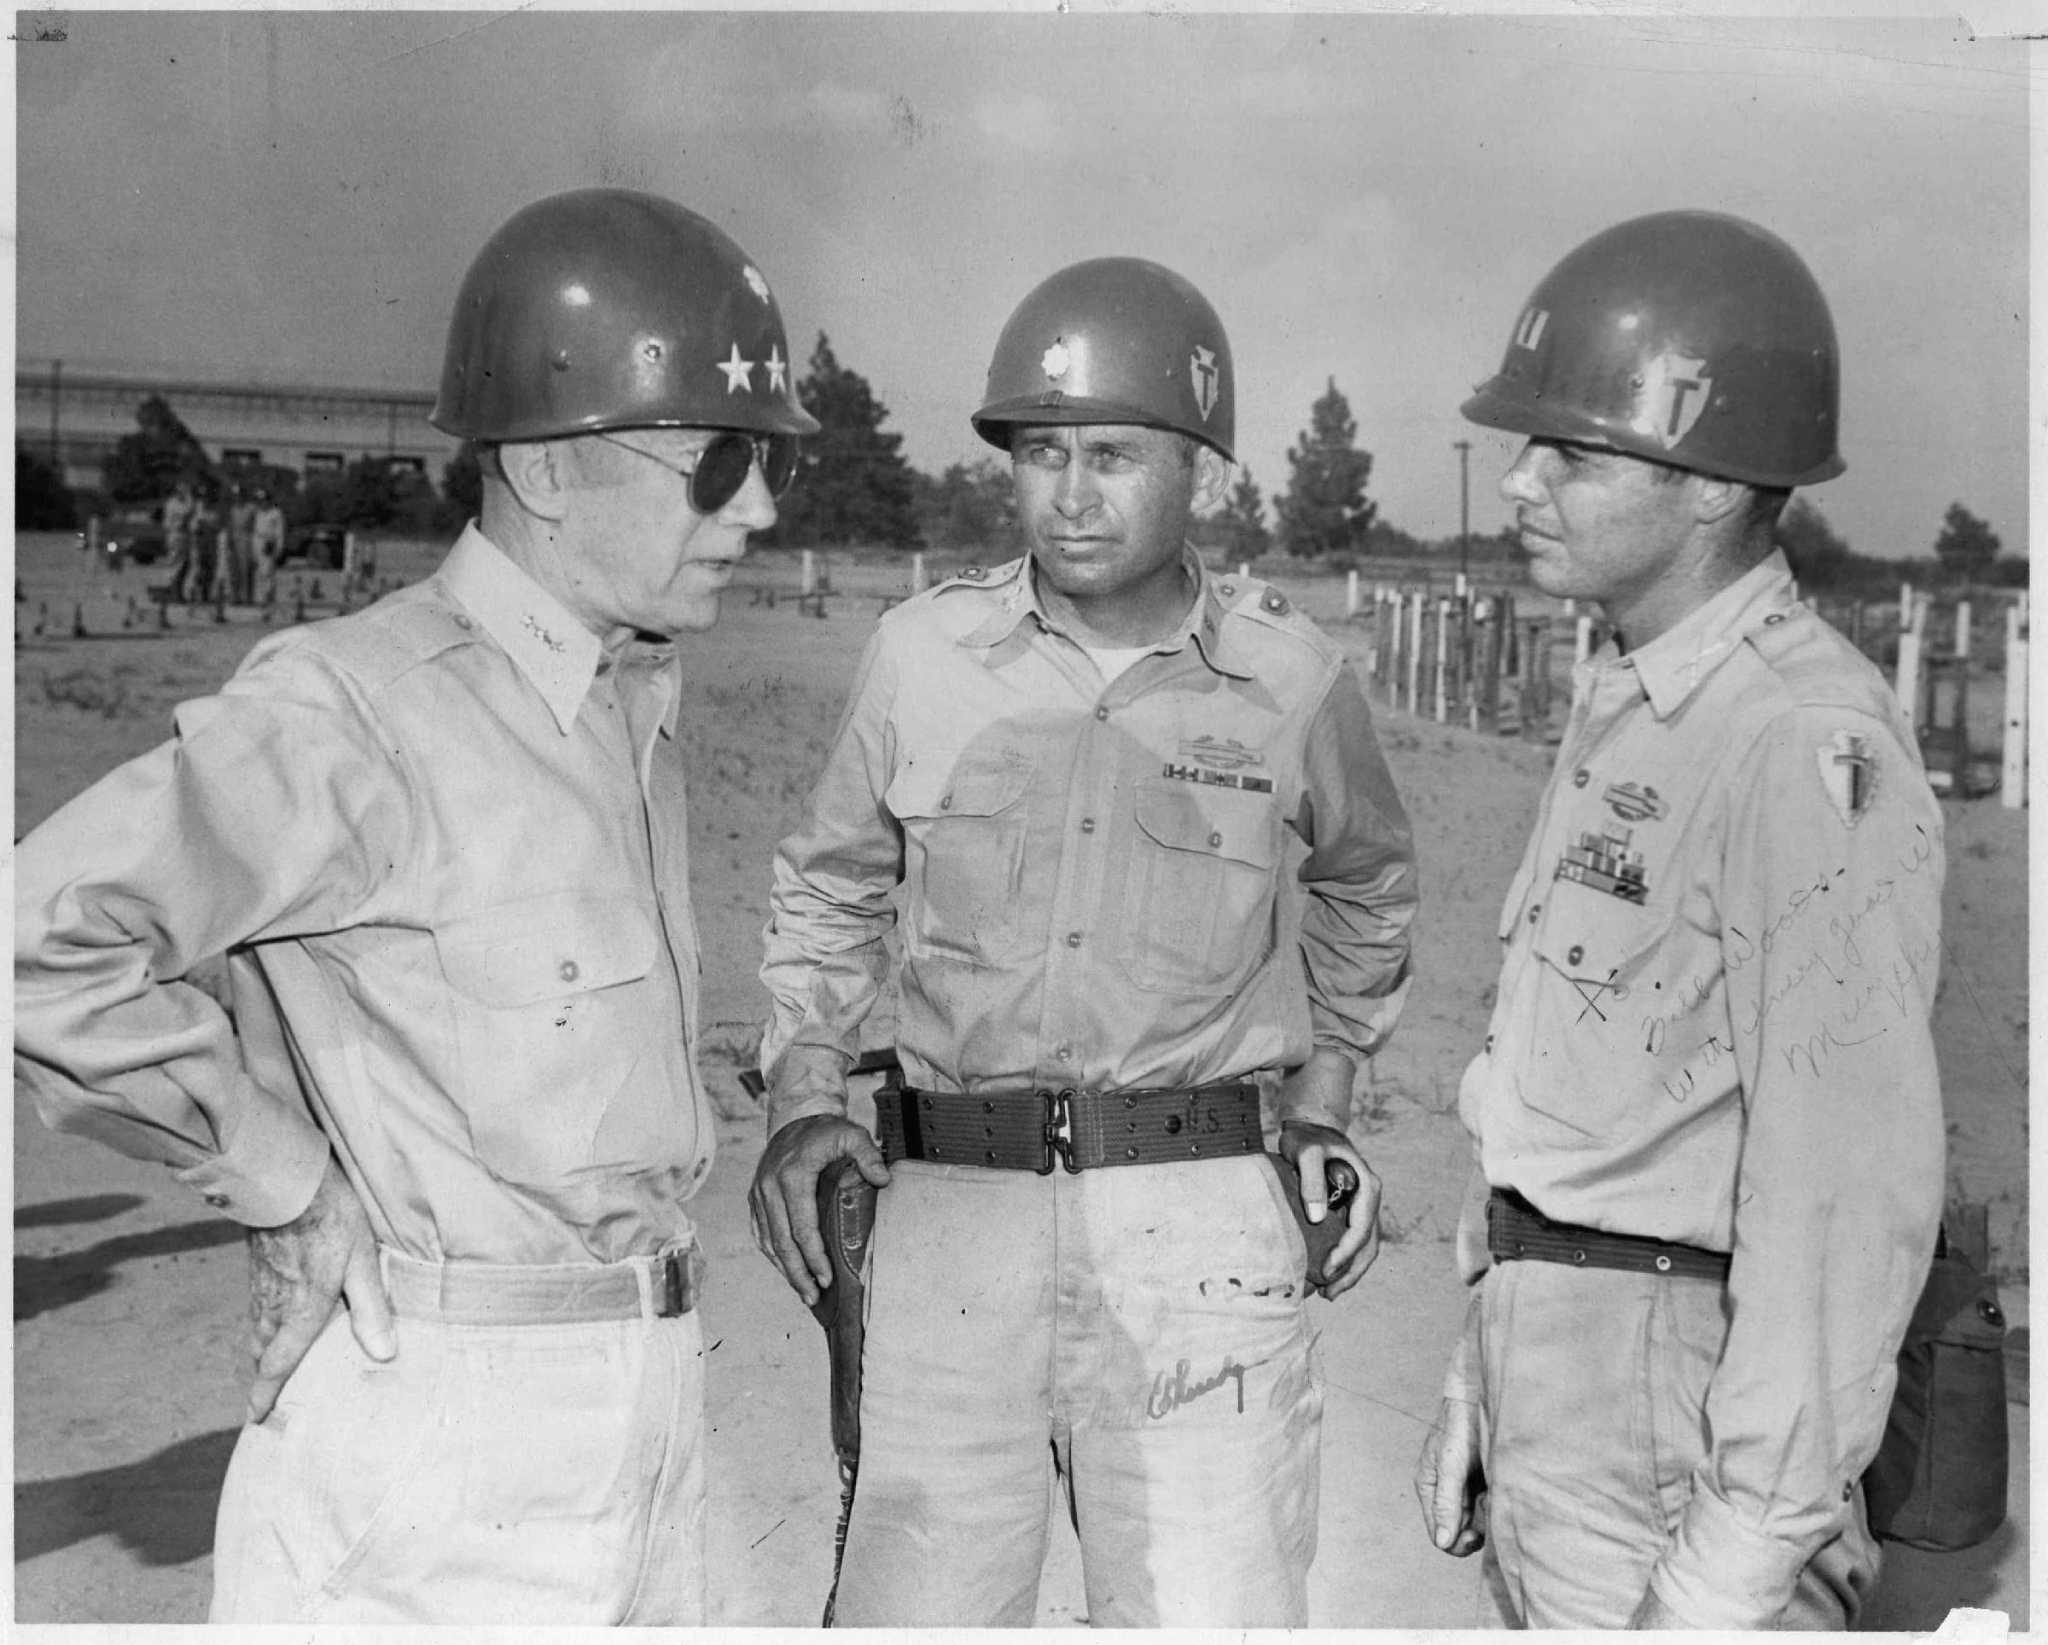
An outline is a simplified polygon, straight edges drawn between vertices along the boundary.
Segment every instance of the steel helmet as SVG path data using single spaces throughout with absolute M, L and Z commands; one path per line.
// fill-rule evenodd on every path
M 553 195 L 516 212 L 486 243 L 465 277 L 450 326 L 439 393 L 428 421 L 449 435 L 483 441 L 534 440 L 619 428 L 681 425 L 808 436 L 820 427 L 797 401 L 784 324 L 765 278 L 737 244 L 708 220 L 666 199 L 626 189 L 594 188 Z
M 997 339 L 983 404 L 971 420 L 982 439 L 1007 450 L 1011 424 L 1135 423 L 1178 431 L 1202 441 L 1231 460 L 1234 435 L 1234 374 L 1227 337 L 1213 308 L 1190 282 L 1159 264 L 1125 256 L 1082 261 L 1049 277 L 1025 297 Z
M 1585 241 L 1543 278 L 1521 313 L 1500 368 L 1460 409 L 1473 422 L 1518 433 L 1598 444 L 1692 470 L 1762 486 L 1794 487 L 1831 479 L 1845 469 L 1837 448 L 1839 354 L 1830 312 L 1816 281 L 1792 249 L 1776 236 L 1738 217 L 1701 211 L 1671 211 L 1628 220 Z

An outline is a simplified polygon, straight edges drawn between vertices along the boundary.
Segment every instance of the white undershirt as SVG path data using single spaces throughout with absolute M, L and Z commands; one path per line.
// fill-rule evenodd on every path
M 1130 648 L 1108 648 L 1085 645 L 1082 647 L 1096 663 L 1103 675 L 1106 683 L 1112 683 L 1141 658 L 1152 653 L 1157 648 L 1151 644 Z

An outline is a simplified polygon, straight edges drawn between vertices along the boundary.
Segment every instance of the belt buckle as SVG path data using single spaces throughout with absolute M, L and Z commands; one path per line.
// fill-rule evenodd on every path
M 690 1260 L 693 1248 L 685 1247 L 663 1253 L 658 1266 L 658 1290 L 655 1313 L 657 1318 L 673 1318 L 687 1315 L 695 1308 L 695 1277 Z
M 1075 1158 L 1072 1128 L 1071 1100 L 1078 1094 L 1073 1088 L 1064 1088 L 1058 1091 L 1042 1093 L 1046 1108 L 1042 1139 L 1045 1150 L 1043 1163 L 1035 1169 L 1040 1176 L 1050 1175 L 1054 1168 L 1056 1158 L 1070 1174 L 1078 1174 L 1082 1168 Z

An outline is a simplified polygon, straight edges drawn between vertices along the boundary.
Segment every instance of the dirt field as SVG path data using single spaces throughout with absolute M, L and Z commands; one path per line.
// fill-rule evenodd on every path
M 23 1623 L 183 1623 L 204 1619 L 213 1506 L 240 1413 L 245 1266 L 239 1235 L 158 1170 L 46 1132 L 19 1101 L 15 1113 L 16 1620 Z M 713 1264 L 706 1328 L 715 1346 L 710 1414 L 716 1621 L 794 1626 L 814 1624 L 828 1577 L 837 1492 L 827 1436 L 823 1345 L 809 1317 L 751 1248 L 742 1195 L 761 1145 L 759 1116 L 735 1081 L 753 1049 L 765 1001 L 755 976 L 770 852 L 797 812 L 837 716 L 857 652 L 884 599 L 907 588 L 904 570 L 836 563 L 824 620 L 792 602 L 794 566 L 763 556 L 749 574 L 783 596 L 729 595 L 722 624 L 686 647 L 695 891 L 706 956 L 706 1067 L 722 1109 L 720 1164 L 695 1205 Z M 1547 749 L 1384 714 L 1380 732 L 1422 846 L 1425 901 L 1410 1008 L 1354 1114 L 1354 1131 L 1386 1184 L 1386 1253 L 1366 1283 L 1339 1304 L 1313 1303 L 1328 1391 L 1320 1551 L 1311 1596 L 1318 1626 L 1456 1628 L 1478 1620 L 1477 1563 L 1439 1556 L 1423 1536 L 1407 1479 L 1462 1310 L 1449 1247 L 1467 1160 L 1454 1102 L 1458 1075 L 1483 1031 L 1496 968 L 1495 920 L 1550 758 Z M 254 611 L 158 622 L 140 569 L 113 580 L 61 537 L 18 540 L 15 828 L 17 838 L 104 770 L 166 736 L 172 704 L 216 685 L 263 630 Z M 1983 800 L 1948 804 L 1947 956 L 1936 1024 L 1949 1118 L 1953 1196 L 1989 1206 L 1994 1257 L 2014 1325 L 2027 1321 L 2027 815 Z M 1894 1550 L 1869 1622 L 1878 1628 L 1932 1630 L 1953 1605 L 1995 1607 L 2027 1626 L 2028 1425 L 2023 1376 L 2013 1389 L 2013 1521 L 1982 1549 L 1941 1557 Z M 1056 1537 L 1040 1612 L 1045 1621 L 1077 1621 L 1081 1594 L 1069 1538 Z M 1341 624 L 1344 585 L 1288 583 L 1296 598 L 1362 649 L 1363 629 Z M 387 548 L 379 569 L 392 578 L 419 574 L 428 557 Z M 70 637 L 78 614 L 95 638 Z

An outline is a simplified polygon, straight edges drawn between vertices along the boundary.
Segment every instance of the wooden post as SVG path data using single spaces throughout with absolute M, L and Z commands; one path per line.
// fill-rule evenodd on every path
M 1850 607 L 1849 628 L 1848 637 L 1853 645 L 1861 650 L 1864 634 L 1865 610 L 1864 600 L 1857 598 L 1852 603 Z
M 815 551 L 806 548 L 801 551 L 800 594 L 807 597 L 816 592 L 817 574 Z
M 1238 575 L 1241 580 L 1248 580 L 1250 575 L 1248 562 L 1241 561 L 1238 568 Z
M 1346 612 L 1347 618 L 1355 617 L 1361 609 L 1360 577 L 1356 567 L 1347 571 Z
M 1421 668 L 1421 655 L 1423 638 L 1425 594 L 1417 593 L 1410 599 L 1406 663 L 1406 705 L 1411 714 L 1420 714 Z
M 914 595 L 922 592 L 929 586 L 928 581 L 925 555 L 921 550 L 913 553 L 911 569 L 910 591 Z
M 1895 684 L 1895 691 L 1911 722 L 1916 735 L 1923 725 L 1921 695 L 1921 653 L 1922 635 L 1917 605 L 1908 586 L 1904 595 Z
M 2029 755 L 2028 681 L 2029 677 L 2029 630 L 2026 594 L 2022 594 L 2006 611 L 2005 702 L 2002 755 L 2001 804 L 2008 809 L 2026 807 Z
M 1474 711 L 1474 727 L 1493 735 L 1499 732 L 1501 674 L 1506 640 L 1512 621 L 1505 596 L 1496 596 L 1491 603 L 1482 632 L 1482 648 L 1479 671 L 1479 686 Z
M 1575 666 L 1589 660 L 1593 647 L 1593 619 L 1588 615 L 1581 615 L 1576 618 L 1575 632 L 1574 661 Z
M 1955 608 L 1953 653 L 1960 663 L 1967 664 L 1971 653 L 1972 603 L 1966 599 L 1957 601 Z
M 1437 601 L 1436 652 L 1434 663 L 1434 720 L 1440 724 L 1445 723 L 1448 709 L 1447 696 L 1451 647 L 1450 615 L 1453 601 L 1440 596 Z

